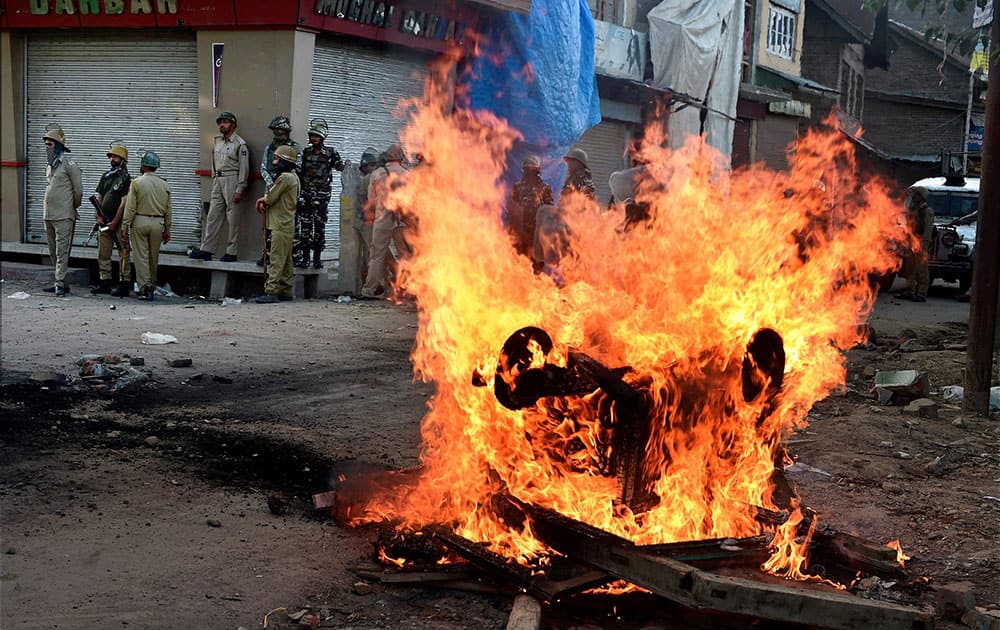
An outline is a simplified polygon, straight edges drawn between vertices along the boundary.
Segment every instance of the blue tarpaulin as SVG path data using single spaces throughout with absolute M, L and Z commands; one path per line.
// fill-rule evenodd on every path
M 483 53 L 472 63 L 468 105 L 475 110 L 487 110 L 505 119 L 524 136 L 524 142 L 517 145 L 511 153 L 508 172 L 511 183 L 521 177 L 521 160 L 528 154 L 539 155 L 543 164 L 543 176 L 558 196 L 566 170 L 562 157 L 579 139 L 586 130 L 600 122 L 601 116 L 595 74 L 595 46 L 594 23 L 586 0 L 533 0 L 530 15 L 498 13 L 490 20 L 484 34 Z

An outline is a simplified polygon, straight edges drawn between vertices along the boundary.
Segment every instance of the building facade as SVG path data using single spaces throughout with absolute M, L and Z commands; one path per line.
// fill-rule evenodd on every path
M 213 138 L 218 132 L 215 120 L 220 111 L 233 111 L 239 119 L 238 133 L 250 144 L 252 176 L 247 197 L 254 198 L 264 191 L 257 169 L 271 134 L 266 125 L 275 115 L 289 116 L 293 127 L 292 138 L 304 146 L 309 119 L 323 117 L 331 129 L 327 143 L 355 163 L 368 145 L 384 150 L 405 122 L 395 114 L 400 99 L 420 96 L 429 64 L 441 55 L 461 49 L 466 34 L 488 10 L 480 6 L 423 0 L 303 0 L 296 2 L 178 0 L 6 0 L 0 12 L 0 70 L 2 219 L 4 242 L 45 243 L 42 200 L 45 185 L 44 148 L 40 140 L 48 123 L 59 123 L 67 134 L 67 145 L 83 171 L 86 197 L 107 167 L 106 150 L 111 141 L 123 141 L 135 157 L 143 150 L 155 150 L 164 162 L 160 172 L 173 188 L 174 236 L 164 250 L 178 252 L 198 243 L 211 185 Z M 261 220 L 250 201 L 242 204 L 239 258 L 255 260 L 261 250 Z M 339 246 L 339 179 L 335 177 L 328 229 L 328 258 L 336 259 Z M 81 244 L 89 234 L 91 209 L 83 207 L 74 240 Z

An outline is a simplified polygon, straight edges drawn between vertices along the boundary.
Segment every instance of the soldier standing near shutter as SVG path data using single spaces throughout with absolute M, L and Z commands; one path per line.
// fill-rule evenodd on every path
M 46 173 L 47 185 L 44 196 L 43 215 L 51 260 L 55 266 L 55 279 L 54 286 L 43 290 L 61 297 L 70 292 L 64 281 L 70 257 L 75 223 L 79 216 L 76 210 L 81 204 L 83 195 L 81 170 L 67 154 L 71 151 L 65 146 L 65 135 L 60 125 L 52 124 L 47 126 L 43 139 L 46 147 L 47 161 Z
M 293 299 L 292 272 L 292 244 L 295 220 L 295 212 L 300 190 L 300 181 L 295 172 L 299 154 L 298 149 L 287 145 L 278 147 L 275 151 L 273 162 L 278 178 L 264 196 L 257 200 L 256 208 L 259 213 L 265 214 L 265 224 L 268 234 L 269 250 L 267 254 L 270 260 L 265 287 L 265 294 L 255 299 L 257 303 L 274 303 L 280 301 L 289 301 Z
M 293 250 L 293 266 L 301 268 L 309 267 L 309 252 L 312 251 L 312 265 L 316 270 L 322 267 L 321 254 L 325 246 L 325 228 L 328 216 L 328 207 L 331 195 L 331 183 L 334 170 L 341 172 L 345 169 L 345 162 L 334 148 L 325 146 L 324 142 L 328 134 L 328 127 L 324 119 L 315 119 L 310 123 L 309 144 L 302 153 L 301 181 L 302 189 L 298 202 L 295 224 L 295 242 Z
M 274 165 L 274 158 L 277 148 L 281 146 L 290 146 L 296 149 L 297 155 L 295 164 L 296 168 L 301 168 L 301 155 L 298 144 L 289 137 L 292 130 L 289 119 L 285 116 L 279 115 L 271 120 L 268 127 L 272 132 L 273 136 L 272 142 L 266 147 L 260 165 L 260 173 L 265 185 L 265 193 L 271 188 L 280 174 Z M 265 257 L 270 249 L 270 243 L 265 239 L 262 256 L 256 262 L 257 266 L 263 266 Z
M 98 263 L 100 278 L 99 284 L 90 291 L 95 294 L 111 294 L 117 297 L 127 296 L 130 289 L 130 265 L 126 262 L 120 266 L 119 288 L 112 289 L 112 258 L 115 236 L 121 241 L 123 234 L 122 221 L 126 199 L 132 180 L 127 168 L 128 150 L 122 143 L 116 142 L 110 144 L 107 155 L 111 168 L 103 174 L 97 186 L 96 191 L 103 214 L 96 217 L 97 225 L 106 225 L 108 230 L 98 232 Z
M 250 171 L 248 145 L 236 132 L 237 118 L 230 112 L 222 112 L 216 120 L 221 134 L 215 137 L 213 151 L 212 191 L 209 211 L 205 222 L 201 248 L 196 248 L 189 253 L 190 258 L 210 261 L 215 253 L 222 231 L 223 221 L 228 222 L 229 231 L 225 255 L 220 259 L 225 262 L 236 261 L 238 248 L 240 203 L 246 190 Z
M 148 151 L 141 158 L 141 176 L 133 181 L 130 193 L 127 198 L 123 227 L 127 234 L 134 252 L 133 260 L 136 268 L 136 278 L 140 288 L 137 297 L 142 300 L 152 301 L 157 283 L 158 260 L 160 244 L 169 242 L 172 218 L 171 193 L 169 185 L 154 172 L 160 167 L 160 160 L 156 152 Z

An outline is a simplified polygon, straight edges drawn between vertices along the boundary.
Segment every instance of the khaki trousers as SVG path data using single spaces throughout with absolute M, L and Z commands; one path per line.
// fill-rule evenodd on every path
M 234 174 L 217 176 L 213 178 L 209 209 L 204 228 L 201 249 L 216 256 L 219 240 L 224 222 L 228 223 L 229 233 L 225 253 L 236 256 L 238 249 L 238 244 L 240 217 L 240 207 L 232 200 L 236 190 L 238 176 Z
M 269 267 L 264 289 L 266 294 L 276 296 L 293 297 L 293 276 L 292 257 L 293 237 L 292 233 L 270 230 Z
M 386 257 L 390 255 L 389 247 L 398 224 L 395 214 L 388 212 L 383 212 L 375 221 L 372 227 L 372 238 L 369 253 L 368 268 L 364 285 L 362 289 L 362 295 L 372 297 L 379 294 L 380 290 L 387 292 L 388 288 Z
M 132 249 L 132 257 L 136 272 L 136 281 L 141 291 L 145 287 L 157 288 L 157 281 L 158 258 L 164 230 L 164 219 L 144 216 L 136 216 L 130 231 L 130 245 Z
M 121 243 L 123 229 L 120 223 L 118 229 L 114 231 L 98 232 L 98 261 L 100 280 L 111 280 L 113 267 L 112 262 L 112 255 L 114 250 L 113 235 L 116 235 Z M 120 281 L 123 282 L 129 281 L 131 277 L 131 266 L 127 264 L 120 271 Z
M 54 264 L 55 286 L 65 286 L 65 278 L 69 262 L 75 225 L 75 221 L 71 219 L 63 219 L 59 220 L 44 220 L 50 256 Z

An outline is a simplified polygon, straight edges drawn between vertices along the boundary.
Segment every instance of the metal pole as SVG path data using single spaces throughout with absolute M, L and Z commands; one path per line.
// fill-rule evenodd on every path
M 991 28 L 989 65 L 992 81 L 988 81 L 982 167 L 973 276 L 973 291 L 970 312 L 965 391 L 963 408 L 984 415 L 989 413 L 989 394 L 993 366 L 994 334 L 998 304 L 998 283 L 1000 279 L 1000 19 L 995 10 Z
M 962 146 L 963 154 L 962 171 L 963 175 L 968 175 L 968 163 L 969 137 L 971 126 L 971 118 L 973 99 L 974 84 L 976 73 L 973 71 L 969 71 L 969 80 L 967 104 L 963 139 Z

